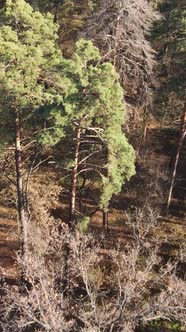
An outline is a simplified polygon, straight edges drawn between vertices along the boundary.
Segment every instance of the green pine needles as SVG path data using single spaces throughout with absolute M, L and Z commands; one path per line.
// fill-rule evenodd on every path
M 39 11 L 34 12 L 31 6 L 23 0 L 15 0 L 17 1 L 8 0 L 4 9 L 2 10 L 0 24 L 0 73 L 1 93 L 0 102 L 2 107 L 6 106 L 6 112 L 12 109 L 19 111 L 19 112 L 31 109 L 46 102 L 53 93 L 52 88 L 50 91 L 46 91 L 44 82 L 46 77 L 49 76 L 48 72 L 52 72 L 54 67 L 59 61 L 61 54 L 59 50 L 56 46 L 57 32 L 58 26 L 53 23 L 53 19 L 51 15 L 43 16 Z
M 86 141 L 89 143 L 89 138 L 91 135 L 91 145 L 88 144 L 88 153 L 82 157 L 86 159 L 85 170 L 82 169 L 82 163 L 78 154 L 77 168 L 82 173 L 88 168 L 91 172 L 95 171 L 99 174 L 102 180 L 102 185 L 100 201 L 100 206 L 106 212 L 109 202 L 113 194 L 119 192 L 122 186 L 135 172 L 134 161 L 135 163 L 135 154 L 133 148 L 128 142 L 122 130 L 122 126 L 124 122 L 124 115 L 123 92 L 119 82 L 119 78 L 113 65 L 109 63 L 101 63 L 100 59 L 99 50 L 89 41 L 81 39 L 76 44 L 75 52 L 72 59 L 62 59 L 60 67 L 60 71 L 63 78 L 64 91 L 63 92 L 63 101 L 61 107 L 55 107 L 49 112 L 48 117 L 53 125 L 52 129 L 45 132 L 42 136 L 43 142 L 56 144 L 60 139 L 64 137 L 64 130 L 71 128 L 71 141 L 75 140 L 76 127 L 80 127 L 81 131 L 82 142 Z M 81 144 L 78 153 L 81 152 Z M 94 154 L 94 158 L 90 157 Z

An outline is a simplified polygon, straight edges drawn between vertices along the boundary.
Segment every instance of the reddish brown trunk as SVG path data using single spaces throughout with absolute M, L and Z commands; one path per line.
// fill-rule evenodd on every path
M 86 171 L 83 175 L 83 182 L 80 188 L 79 195 L 79 208 L 80 212 L 83 212 L 83 201 L 82 203 L 83 199 L 83 196 L 85 188 L 87 178 L 86 177 Z
M 22 160 L 21 139 L 21 131 L 19 119 L 18 115 L 16 113 L 15 126 L 15 154 L 16 174 L 16 179 L 17 199 L 17 204 L 18 220 L 19 224 L 20 240 L 20 246 L 21 254 L 24 255 L 27 245 L 27 227 L 26 223 L 24 207 L 23 192 L 22 168 Z
M 80 124 L 77 128 L 76 133 L 75 144 L 74 159 L 74 163 L 72 171 L 71 184 L 71 192 L 70 203 L 69 218 L 69 222 L 71 226 L 74 224 L 75 216 L 76 195 L 77 176 L 78 170 L 79 151 L 80 141 L 81 133 L 81 129 Z
M 174 166 L 171 181 L 167 203 L 167 212 L 169 208 L 171 200 L 172 194 L 173 189 L 176 175 L 177 168 L 180 155 L 181 150 L 183 145 L 183 143 L 186 133 L 186 101 L 184 107 L 184 108 L 180 121 L 180 134 L 179 138 L 177 151 Z
M 108 228 L 108 212 L 103 210 L 103 228 L 106 228 L 104 227 Z

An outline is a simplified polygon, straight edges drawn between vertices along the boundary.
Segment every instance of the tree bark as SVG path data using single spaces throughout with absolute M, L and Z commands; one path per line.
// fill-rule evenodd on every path
M 108 230 L 108 212 L 103 210 L 103 227 L 105 230 L 105 226 Z
M 183 112 L 181 116 L 180 123 L 180 132 L 178 144 L 176 156 L 173 171 L 171 181 L 171 183 L 168 196 L 167 205 L 167 212 L 169 209 L 172 196 L 172 193 L 174 185 L 177 169 L 179 159 L 181 150 L 182 148 L 184 139 L 186 135 L 186 103 L 185 101 Z
M 87 172 L 83 173 L 83 182 L 80 188 L 79 193 L 79 211 L 82 212 L 83 212 L 83 204 L 82 199 L 83 201 L 83 195 L 85 188 L 87 177 L 86 178 L 86 173 Z
M 75 146 L 74 155 L 74 165 L 72 170 L 71 183 L 70 202 L 69 218 L 69 222 L 70 226 L 74 227 L 75 215 L 76 196 L 76 195 L 77 175 L 78 171 L 79 151 L 80 142 L 81 134 L 81 128 L 80 124 L 79 124 L 76 130 Z
M 27 246 L 27 225 L 25 215 L 24 207 L 23 190 L 22 168 L 22 159 L 21 138 L 21 128 L 18 114 L 16 112 L 15 117 L 15 155 L 16 175 L 16 179 L 17 199 L 17 204 L 18 220 L 19 224 L 20 240 L 20 249 L 22 257 L 25 254 Z

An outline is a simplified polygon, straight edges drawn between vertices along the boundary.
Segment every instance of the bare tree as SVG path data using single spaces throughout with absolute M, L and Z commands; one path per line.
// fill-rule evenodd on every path
M 149 1 L 145 0 L 119 0 L 115 1 L 111 0 L 101 0 L 99 9 L 89 18 L 88 25 L 83 33 L 86 38 L 93 40 L 96 45 L 102 50 L 103 60 L 109 60 L 115 65 L 120 77 L 123 86 L 125 90 L 125 97 L 127 104 L 136 105 L 145 109 L 144 113 L 144 117 L 146 117 L 147 109 L 150 104 L 150 89 L 153 79 L 153 69 L 155 62 L 155 52 L 152 47 L 149 38 L 150 32 L 154 22 L 159 19 L 159 15 L 153 8 Z

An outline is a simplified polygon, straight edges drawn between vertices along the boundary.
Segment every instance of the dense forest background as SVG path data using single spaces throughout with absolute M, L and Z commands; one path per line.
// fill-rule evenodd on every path
M 185 331 L 186 313 L 185 261 L 186 177 L 186 152 L 185 147 L 186 125 L 186 6 L 183 0 L 79 0 L 30 1 L 18 0 L 0 1 L 0 201 L 0 273 L 1 279 L 0 332 L 45 332 L 162 332 Z

